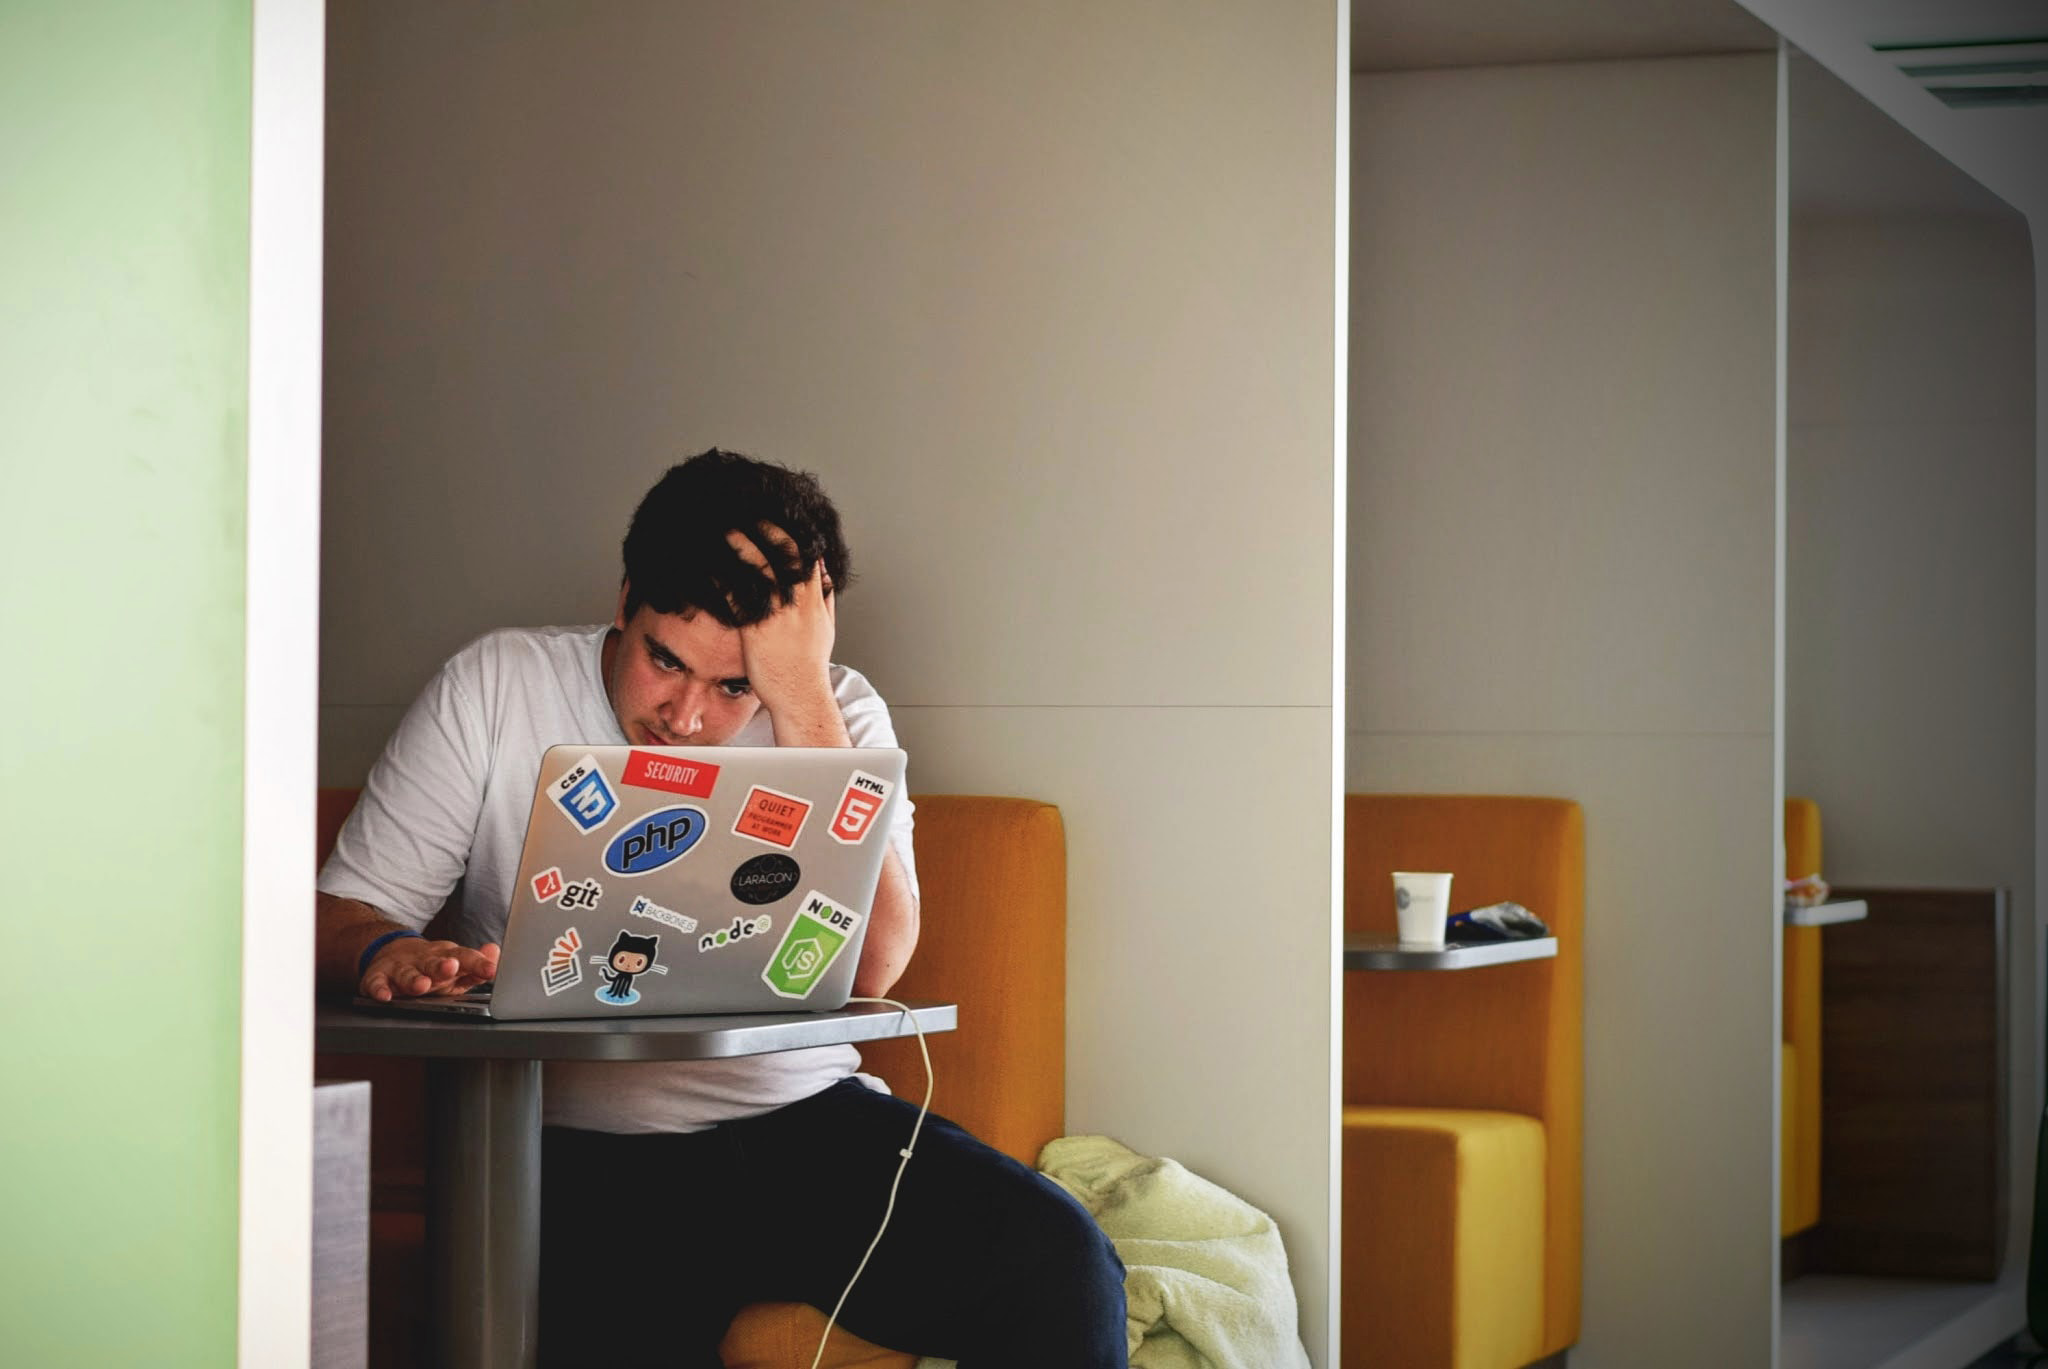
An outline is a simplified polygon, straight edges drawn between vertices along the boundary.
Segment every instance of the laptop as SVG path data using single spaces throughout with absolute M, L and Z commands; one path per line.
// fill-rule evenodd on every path
M 510 1020 L 839 1009 L 848 999 L 902 786 L 905 752 L 876 748 L 567 746 L 550 747 L 542 759 L 494 983 L 467 995 L 400 999 L 372 1006 Z

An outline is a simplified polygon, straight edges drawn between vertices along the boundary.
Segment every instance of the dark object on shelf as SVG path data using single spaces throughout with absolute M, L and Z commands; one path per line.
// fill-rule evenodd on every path
M 1447 943 L 1485 943 L 1536 938 L 1550 935 L 1550 929 L 1523 906 L 1512 902 L 1502 902 L 1453 914 L 1446 922 L 1445 939 Z

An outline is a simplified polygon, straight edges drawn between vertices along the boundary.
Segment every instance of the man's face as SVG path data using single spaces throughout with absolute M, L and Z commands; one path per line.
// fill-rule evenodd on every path
M 614 625 L 619 631 L 606 668 L 606 690 L 622 730 L 630 742 L 640 745 L 717 745 L 725 743 L 754 717 L 760 702 L 748 685 L 739 631 L 725 626 L 706 613 L 662 614 L 642 603 L 628 619 L 623 589 Z

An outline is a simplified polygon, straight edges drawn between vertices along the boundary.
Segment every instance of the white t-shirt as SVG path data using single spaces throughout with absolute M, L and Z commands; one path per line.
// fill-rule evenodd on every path
M 452 906 L 448 938 L 472 946 L 502 939 L 542 755 L 554 744 L 627 745 L 602 682 L 601 659 L 606 627 L 506 629 L 479 638 L 452 657 L 421 692 L 386 745 L 316 882 L 320 892 L 365 903 L 402 925 L 422 930 L 446 902 Z M 833 1046 L 722 1060 L 665 1062 L 549 1062 L 544 1069 L 543 1107 L 545 1123 L 612 1132 L 688 1132 L 799 1101 L 856 1072 L 860 1057 L 852 1046 Z M 853 745 L 891 748 L 897 744 L 885 702 L 858 672 L 834 664 L 829 677 Z M 912 851 L 913 807 L 905 795 L 888 838 L 916 895 L 917 885 Z M 772 720 L 762 710 L 727 744 L 773 746 Z

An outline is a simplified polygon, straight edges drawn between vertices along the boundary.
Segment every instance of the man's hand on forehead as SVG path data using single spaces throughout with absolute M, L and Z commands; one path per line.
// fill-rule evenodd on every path
M 733 529 L 726 538 L 738 556 L 776 586 L 777 605 L 766 617 L 738 628 L 748 680 L 757 697 L 776 723 L 778 744 L 847 744 L 829 680 L 829 661 L 836 630 L 836 599 L 822 557 L 804 574 L 802 550 L 784 530 L 764 521 L 751 530 Z
M 794 539 L 777 525 L 764 521 L 749 529 L 734 529 L 728 532 L 727 541 L 742 561 L 755 568 L 778 587 L 778 596 L 784 604 L 790 603 L 801 586 L 808 582 L 821 587 L 822 594 L 829 595 L 832 589 L 829 573 L 825 572 L 822 556 L 807 577 L 803 572 L 803 552 Z

